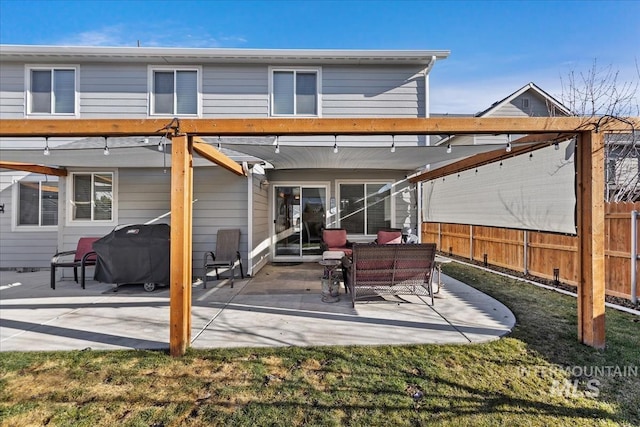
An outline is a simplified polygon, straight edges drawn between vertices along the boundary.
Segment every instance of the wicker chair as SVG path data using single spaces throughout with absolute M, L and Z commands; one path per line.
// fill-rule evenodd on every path
M 398 245 L 354 244 L 352 260 L 343 260 L 343 267 L 347 269 L 348 279 L 352 302 L 354 307 L 357 299 L 383 294 L 401 295 L 406 294 L 430 296 L 433 306 L 432 272 L 435 265 L 436 246 L 433 242 L 423 244 Z

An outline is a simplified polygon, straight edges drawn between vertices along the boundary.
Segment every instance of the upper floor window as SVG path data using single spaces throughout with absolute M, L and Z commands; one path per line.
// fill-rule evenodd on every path
M 198 69 L 152 69 L 151 74 L 151 115 L 197 115 L 199 110 Z
M 71 179 L 71 221 L 105 221 L 109 222 L 114 221 L 114 172 L 104 172 L 86 173 L 82 173 L 73 173 Z
M 48 67 L 32 67 L 28 69 L 28 79 L 29 85 L 27 106 L 28 105 L 28 114 L 76 114 L 76 68 L 70 68 L 62 67 L 58 68 Z
M 21 180 L 17 186 L 17 206 L 16 225 L 19 227 L 38 227 L 57 226 L 58 222 L 58 182 L 49 180 L 41 181 Z
M 286 70 L 274 69 L 272 72 L 272 94 L 271 107 L 272 115 L 292 115 L 315 116 L 319 115 L 318 111 L 319 87 L 319 70 L 315 69 L 302 69 Z

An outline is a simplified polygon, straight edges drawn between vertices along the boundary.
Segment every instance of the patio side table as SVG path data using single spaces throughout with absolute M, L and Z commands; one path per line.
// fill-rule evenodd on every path
M 341 261 L 339 260 L 329 259 L 331 260 L 323 260 L 318 263 L 324 267 L 322 279 L 322 302 L 338 302 L 340 298 L 339 295 L 340 279 L 336 271 L 337 267 L 341 265 Z
M 435 260 L 435 269 L 437 272 L 437 290 L 433 292 L 435 293 L 433 294 L 439 294 L 440 290 L 443 285 L 441 279 L 441 274 L 442 264 L 446 264 L 452 262 L 451 258 L 446 258 L 439 255 L 436 255 Z M 444 297 L 442 295 L 438 295 L 439 299 Z

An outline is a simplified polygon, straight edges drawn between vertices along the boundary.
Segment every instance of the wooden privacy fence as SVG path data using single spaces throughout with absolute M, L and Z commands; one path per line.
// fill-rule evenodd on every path
M 422 224 L 422 242 L 434 242 L 442 253 L 463 257 L 489 265 L 494 265 L 545 279 L 556 280 L 577 287 L 578 277 L 578 236 L 471 225 L 426 222 Z M 640 202 L 634 203 L 605 203 L 605 248 L 606 294 L 631 300 L 631 262 L 636 266 L 636 277 L 640 277 L 637 260 L 631 261 L 631 212 L 640 210 Z M 636 230 L 636 242 L 640 236 L 639 226 Z M 638 288 L 635 295 L 640 296 Z

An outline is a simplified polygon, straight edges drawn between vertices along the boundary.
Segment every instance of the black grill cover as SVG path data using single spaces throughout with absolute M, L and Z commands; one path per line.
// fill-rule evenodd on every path
M 170 281 L 170 226 L 166 224 L 155 224 L 151 225 L 129 225 L 115 230 L 93 243 L 93 248 L 97 255 L 97 260 L 94 277 L 99 282 L 120 284 L 125 283 L 153 283 L 169 285 Z

